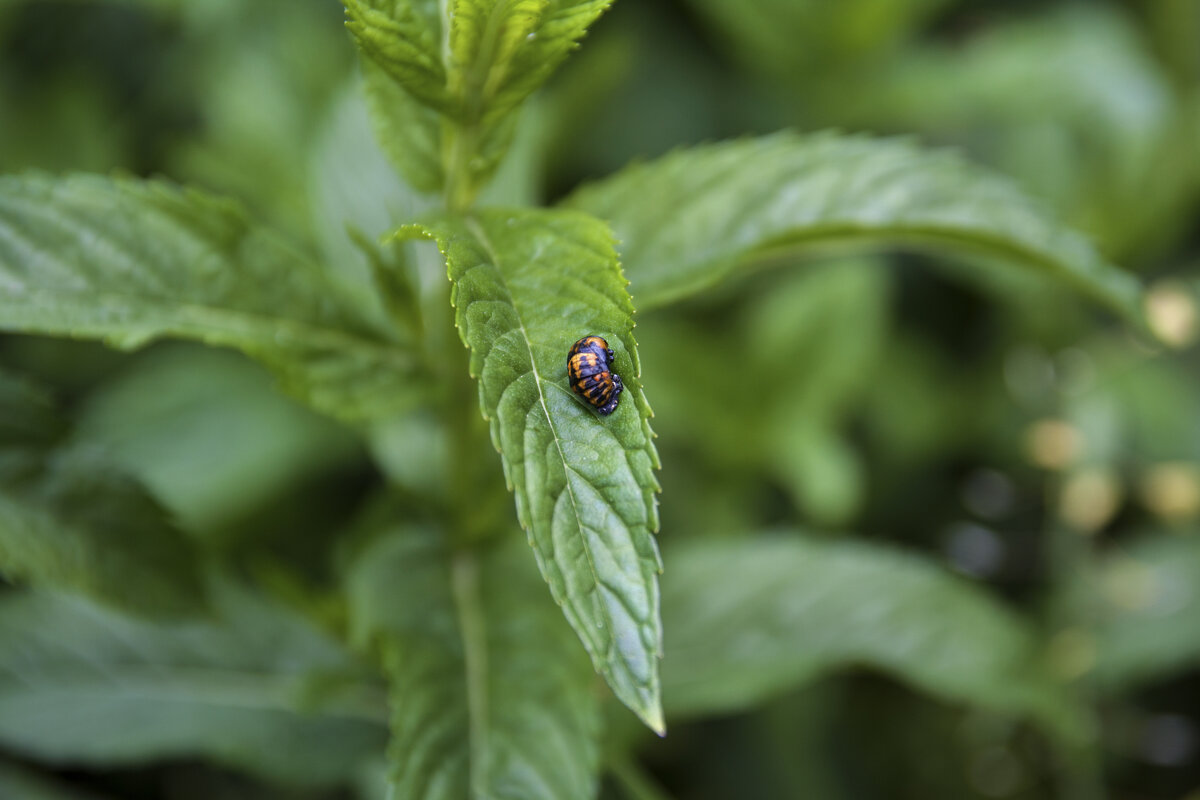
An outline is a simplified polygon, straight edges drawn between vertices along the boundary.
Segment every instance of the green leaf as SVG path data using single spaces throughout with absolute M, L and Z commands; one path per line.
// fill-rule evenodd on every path
M 60 417 L 49 394 L 39 387 L 17 375 L 0 370 L 0 448 L 14 446 L 48 446 L 65 431 L 65 424 Z
M 286 388 L 321 411 L 346 419 L 380 418 L 405 406 L 414 369 L 408 353 L 357 317 L 353 301 L 314 265 L 270 235 L 252 226 L 234 206 L 160 182 L 81 176 L 59 179 L 33 175 L 0 178 L 0 330 L 100 339 L 119 347 L 134 348 L 161 336 L 176 336 L 240 349 L 271 367 Z
M 99 795 L 84 791 L 49 778 L 32 771 L 0 760 L 0 797 L 17 798 L 24 800 L 103 800 Z
M 876 546 L 807 540 L 791 534 L 750 540 L 688 543 L 671 548 L 663 589 L 663 615 L 670 634 L 663 664 L 664 693 L 671 713 L 692 714 L 737 711 L 838 669 L 864 665 L 879 669 L 937 697 L 1014 714 L 1030 715 L 1065 737 L 1079 739 L 1081 723 L 1062 690 L 1047 678 L 1036 661 L 1032 634 L 1019 619 L 977 589 L 918 558 Z
M 476 114 L 481 118 L 498 116 L 514 108 L 543 84 L 575 47 L 591 25 L 611 4 L 613 0 L 457 0 L 450 37 L 451 55 L 450 86 L 463 99 L 469 120 Z
M 492 210 L 464 219 L 447 217 L 400 231 L 402 236 L 426 235 L 435 238 L 447 261 L 459 331 L 471 351 L 470 371 L 478 379 L 482 412 L 490 422 L 493 441 L 502 455 L 506 477 L 516 496 L 517 511 L 551 591 L 616 695 L 656 730 L 662 730 L 657 661 L 661 641 L 657 577 L 661 565 L 652 532 L 657 528 L 654 469 L 659 465 L 648 421 L 651 413 L 643 393 L 632 320 L 633 310 L 606 225 L 583 214 L 563 211 Z M 605 337 L 615 355 L 615 369 L 627 387 L 614 414 L 602 418 L 569 390 L 564 366 L 569 347 L 588 333 Z
M 419 102 L 376 63 L 366 60 L 363 64 L 364 89 L 375 137 L 387 158 L 411 186 L 420 192 L 431 193 L 440 191 L 445 180 L 441 158 L 441 142 L 442 124 L 437 112 Z
M 515 109 L 545 82 L 612 0 L 458 0 L 444 4 L 413 0 L 347 0 L 348 25 L 367 60 L 368 92 L 380 142 L 403 174 L 421 191 L 435 191 L 449 181 L 450 202 L 468 205 L 484 182 L 492 176 L 510 147 L 516 126 Z M 432 109 L 445 118 L 441 126 Z
M 426 105 L 447 113 L 452 112 L 452 102 L 446 87 L 447 76 L 442 54 L 439 3 L 428 0 L 346 0 L 347 26 L 364 54 L 385 71 L 399 86 Z
M 1099 591 L 1098 621 L 1095 629 L 1096 649 L 1095 678 L 1104 688 L 1115 689 L 1141 684 L 1176 673 L 1200 664 L 1200 627 L 1195 624 L 1200 608 L 1200 536 L 1190 530 L 1182 534 L 1164 535 L 1143 538 L 1109 556 L 1094 577 Z
M 371 266 L 353 232 L 358 232 L 372 241 L 429 207 L 389 167 L 389 157 L 397 154 L 381 150 L 380 144 L 390 140 L 378 131 L 380 118 L 374 115 L 376 99 L 372 94 L 372 75 L 382 75 L 378 68 L 364 63 L 365 77 L 353 76 L 336 95 L 326 112 L 326 117 L 309 155 L 310 193 L 313 198 L 311 223 L 321 247 L 323 264 L 357 292 L 362 302 L 380 302 L 374 290 Z M 403 93 L 383 74 L 383 85 L 391 90 Z M 413 151 L 412 143 L 403 143 L 397 150 Z M 422 165 L 428 162 L 423 155 L 416 160 Z M 379 104 L 390 108 L 391 102 Z
M 600 714 L 594 674 L 571 631 L 547 596 L 519 537 L 513 536 L 489 549 L 452 553 L 437 532 L 420 529 L 392 530 L 376 537 L 353 562 L 347 579 L 352 637 L 361 645 L 370 645 L 381 655 L 390 684 L 392 739 L 389 749 L 391 797 L 456 800 L 468 797 L 530 800 L 591 797 L 595 794 L 599 755 Z
M 73 440 L 101 447 L 116 463 L 146 484 L 189 532 L 202 534 L 209 542 L 222 528 L 271 503 L 285 501 L 287 489 L 349 465 L 360 452 L 356 438 L 346 428 L 319 416 L 272 389 L 270 377 L 259 366 L 232 352 L 184 344 L 151 349 L 115 377 L 90 393 L 81 409 Z
M 9 593 L 0 602 L 0 739 L 8 750 L 53 763 L 100 765 L 139 764 L 161 759 L 201 756 L 285 783 L 328 785 L 342 781 L 383 745 L 382 697 L 346 689 L 345 676 L 360 674 L 360 668 L 339 648 L 293 616 L 234 586 L 218 585 L 213 592 L 223 623 L 156 625 L 133 621 L 78 600 L 49 594 Z
M 807 136 L 786 133 L 681 151 L 585 187 L 567 199 L 566 204 L 610 221 L 622 245 L 620 251 L 641 309 L 660 306 L 710 287 L 750 261 L 815 254 L 836 245 L 868 247 L 907 244 L 996 256 L 1063 281 L 1141 325 L 1141 289 L 1135 278 L 1103 261 L 1086 240 L 1054 223 L 1007 181 L 944 153 L 923 151 L 904 141 L 824 133 Z
M 92 449 L 79 448 L 44 454 L 0 448 L 0 572 L 9 578 L 77 591 L 137 613 L 164 616 L 200 612 L 205 606 L 195 553 L 158 504 L 110 461 Z

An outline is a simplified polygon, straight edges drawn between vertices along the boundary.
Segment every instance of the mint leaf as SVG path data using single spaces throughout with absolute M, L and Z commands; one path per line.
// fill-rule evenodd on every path
M 499 116 L 515 107 L 542 85 L 576 46 L 592 23 L 611 5 L 612 0 L 457 0 L 450 35 L 451 57 L 450 84 L 456 95 L 463 98 L 465 117 L 471 119 Z
M 664 693 L 672 713 L 689 714 L 737 711 L 838 669 L 868 664 L 937 697 L 1033 718 L 1068 740 L 1079 740 L 1083 725 L 1066 695 L 1038 666 L 1032 634 L 1018 618 L 975 588 L 916 557 L 863 543 L 807 541 L 792 534 L 749 540 L 686 543 L 673 548 L 669 554 L 671 568 L 663 582 L 663 615 L 670 633 L 663 665 Z
M 0 370 L 0 448 L 16 446 L 46 446 L 52 444 L 65 430 L 65 423 L 60 417 L 49 393 L 33 383 L 17 375 Z
M 439 191 L 445 180 L 441 158 L 441 143 L 442 123 L 436 111 L 422 104 L 392 79 L 384 69 L 372 61 L 363 61 L 364 89 L 375 139 L 392 165 L 412 187 L 420 192 L 431 193 Z
M 349 676 L 361 676 L 361 668 L 338 647 L 292 615 L 239 588 L 219 583 L 212 592 L 221 622 L 157 625 L 135 621 L 76 599 L 47 594 L 7 593 L 0 602 L 0 741 L 11 751 L 50 762 L 95 765 L 138 764 L 160 759 L 201 756 L 281 782 L 300 785 L 340 783 L 383 745 L 382 697 L 347 688 Z
M 457 800 L 468 796 L 546 800 L 594 796 L 599 758 L 600 715 L 594 675 L 571 630 L 548 599 L 519 536 L 494 546 L 453 553 L 434 530 L 394 529 L 377 536 L 352 563 L 347 579 L 352 638 L 380 654 L 390 683 L 392 739 L 389 749 L 391 797 Z
M 387 73 L 398 85 L 423 103 L 446 113 L 452 110 L 452 102 L 446 87 L 446 72 L 441 49 L 440 3 L 427 0 L 346 0 L 347 27 L 364 54 Z
M 272 388 L 270 377 L 263 369 L 236 353 L 188 344 L 151 349 L 89 394 L 80 411 L 73 441 L 96 445 L 150 489 L 189 533 L 197 534 L 206 542 L 229 544 L 228 527 L 258 509 L 289 501 L 288 489 L 345 467 L 362 453 L 352 431 L 299 405 Z
M 612 0 L 458 0 L 444 5 L 423 0 L 346 0 L 347 24 L 368 62 L 366 73 L 372 113 L 383 148 L 414 187 L 422 191 L 436 191 L 446 184 L 448 201 L 456 208 L 468 206 L 486 180 L 492 176 L 513 141 L 518 106 L 544 83 Z M 430 110 L 444 117 L 442 125 Z
M 806 136 L 787 133 L 684 150 L 580 189 L 564 203 L 610 221 L 621 244 L 621 254 L 641 309 L 660 306 L 710 287 L 744 264 L 770 257 L 811 255 L 835 245 L 878 246 L 904 244 L 994 255 L 1064 281 L 1140 325 L 1142 321 L 1140 284 L 1134 277 L 1105 262 L 1083 238 L 1056 224 L 1006 180 L 945 153 L 923 151 L 904 141 L 824 133 Z
M 567 211 L 492 210 L 465 218 L 446 217 L 400 231 L 402 236 L 426 235 L 435 238 L 447 261 L 459 332 L 471 350 L 470 371 L 478 379 L 482 412 L 490 422 L 493 441 L 502 455 L 506 477 L 516 496 L 517 512 L 554 596 L 617 697 L 657 730 L 662 730 L 657 663 L 661 637 L 657 579 L 660 563 L 652 531 L 657 528 L 654 469 L 658 464 L 648 420 L 651 413 L 642 391 L 632 318 L 633 310 L 606 225 L 588 216 Z M 588 333 L 604 337 L 615 354 L 615 369 L 627 387 L 614 414 L 601 418 L 568 388 L 565 365 L 568 348 Z
M 53 451 L 0 437 L 0 574 L 15 580 L 68 589 L 138 613 L 160 616 L 200 613 L 205 606 L 195 553 L 158 504 L 136 483 L 98 452 L 84 447 Z M 0 381 L 0 406 L 4 406 L 3 385 Z M 44 407 L 36 404 L 36 414 L 43 414 Z
M 235 206 L 163 182 L 81 176 L 60 179 L 31 175 L 0 178 L 0 330 L 101 339 L 118 347 L 133 348 L 159 337 L 172 336 L 238 348 L 269 366 L 289 390 L 323 412 L 346 419 L 378 418 L 404 408 L 413 384 L 414 369 L 409 355 L 381 332 L 359 319 L 353 302 L 314 265 L 274 237 L 252 226 Z

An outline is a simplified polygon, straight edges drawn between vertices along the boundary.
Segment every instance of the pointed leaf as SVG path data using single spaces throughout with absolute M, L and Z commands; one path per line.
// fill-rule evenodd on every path
M 345 677 L 359 674 L 362 669 L 339 648 L 296 617 L 228 585 L 213 592 L 222 622 L 158 625 L 134 621 L 76 599 L 46 594 L 7 593 L 0 604 L 0 740 L 8 750 L 51 762 L 96 765 L 138 764 L 160 759 L 202 756 L 285 783 L 326 785 L 342 781 L 383 745 L 382 699 L 345 689 Z M 323 686 L 325 701 L 314 690 Z
M 600 714 L 594 674 L 568 626 L 547 596 L 519 536 L 484 552 L 451 553 L 437 532 L 410 528 L 378 536 L 353 563 L 348 579 L 352 636 L 361 644 L 372 644 L 383 658 L 392 698 L 392 739 L 389 749 L 391 797 L 456 800 L 467 797 L 542 800 L 592 797 L 595 793 L 599 756 Z
M 478 107 L 481 116 L 494 117 L 511 110 L 542 85 L 575 47 L 591 25 L 611 4 L 613 0 L 457 0 L 451 34 L 452 66 L 450 76 L 452 89 L 468 103 Z
M 577 191 L 565 203 L 610 221 L 622 245 L 621 254 L 642 309 L 668 303 L 716 284 L 742 264 L 767 256 L 813 254 L 834 245 L 878 246 L 906 244 L 994 255 L 1061 280 L 1141 325 L 1141 290 L 1136 278 L 1106 263 L 1082 237 L 1058 225 L 1007 181 L 944 153 L 923 151 L 904 141 L 825 134 L 805 136 L 785 134 L 689 149 L 628 170 Z
M 807 540 L 791 535 L 746 541 L 695 542 L 675 547 L 669 555 L 671 569 L 664 581 L 663 610 L 669 635 L 664 663 L 664 690 L 671 712 L 686 714 L 739 710 L 835 670 L 864 665 L 875 667 L 936 696 L 1015 714 L 1030 715 L 1067 739 L 1081 736 L 1081 721 L 1065 693 L 1038 667 L 1032 634 L 1021 621 L 977 589 L 917 558 L 875 546 Z
M 516 497 L 518 517 L 529 537 L 551 591 L 616 695 L 655 729 L 661 729 L 657 660 L 660 643 L 657 575 L 661 566 L 652 532 L 657 526 L 654 469 L 658 464 L 648 420 L 651 412 L 642 392 L 630 301 L 607 228 L 597 220 L 575 212 L 496 210 L 465 219 L 443 218 L 401 234 L 434 236 L 447 261 L 460 334 L 471 350 L 470 370 L 479 380 L 481 405 Z M 565 364 L 569 346 L 588 333 L 604 337 L 615 354 L 615 369 L 627 386 L 613 415 L 601 417 L 568 389 Z
M 445 178 L 441 161 L 441 141 L 442 123 L 436 111 L 422 104 L 400 85 L 396 83 L 384 69 L 372 62 L 363 62 L 364 88 L 374 136 L 389 161 L 411 186 L 419 192 L 432 193 L 442 189 Z
M 101 339 L 120 347 L 136 347 L 158 337 L 173 336 L 242 349 L 274 370 L 287 388 L 320 410 L 349 420 L 383 416 L 403 407 L 413 371 L 408 354 L 357 317 L 353 302 L 314 265 L 273 237 L 253 227 L 234 206 L 165 183 L 86 176 L 57 179 L 34 175 L 0 178 L 0 330 Z
M 439 21 L 438 3 L 425 0 L 345 0 L 347 26 L 364 54 L 387 73 L 403 89 L 427 105 L 447 113 L 452 110 L 450 97 L 446 90 L 446 72 L 441 51 L 442 30 Z

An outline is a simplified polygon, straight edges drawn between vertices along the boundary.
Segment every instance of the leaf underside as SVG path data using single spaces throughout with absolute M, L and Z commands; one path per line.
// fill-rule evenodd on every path
M 1032 633 L 1019 619 L 971 585 L 914 556 L 857 543 L 813 541 L 788 532 L 750 540 L 684 543 L 669 550 L 671 569 L 664 578 L 663 614 L 670 631 L 663 676 L 669 711 L 683 715 L 733 711 L 752 705 L 835 670 L 862 665 L 878 668 L 935 696 L 1035 719 L 1066 740 L 1078 741 L 1087 726 L 1063 689 L 1051 680 L 1038 663 Z
M 658 611 L 659 556 L 652 533 L 657 527 L 655 467 L 659 466 L 648 422 L 651 413 L 642 390 L 632 323 L 633 310 L 606 225 L 576 212 L 497 209 L 463 219 L 446 217 L 401 231 L 402 236 L 433 236 L 447 261 L 459 331 L 471 351 L 470 370 L 479 381 L 480 403 L 516 498 L 518 516 L 553 595 L 616 695 L 656 730 L 662 730 L 657 661 L 662 639 Z M 569 346 L 588 333 L 604 337 L 615 354 L 615 369 L 627 387 L 614 414 L 603 418 L 568 389 L 565 364 Z
M 1007 180 L 944 152 L 923 151 L 906 141 L 824 133 L 810 135 L 780 134 L 683 150 L 584 187 L 563 202 L 609 221 L 621 243 L 621 256 L 641 310 L 660 306 L 715 285 L 742 264 L 767 256 L 819 254 L 833 245 L 879 246 L 905 244 L 994 256 L 1061 280 L 1141 326 L 1141 291 L 1137 279 L 1104 261 L 1084 238 L 1057 224 Z

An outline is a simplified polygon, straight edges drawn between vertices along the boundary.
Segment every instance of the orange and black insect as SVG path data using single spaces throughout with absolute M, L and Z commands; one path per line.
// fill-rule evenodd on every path
M 581 396 L 602 415 L 611 414 L 617 407 L 619 396 L 623 390 L 622 380 L 611 368 L 614 356 L 605 339 L 590 334 L 579 340 L 570 348 L 567 363 L 569 382 L 573 391 Z

